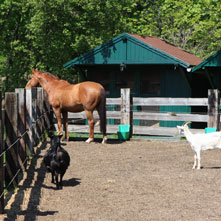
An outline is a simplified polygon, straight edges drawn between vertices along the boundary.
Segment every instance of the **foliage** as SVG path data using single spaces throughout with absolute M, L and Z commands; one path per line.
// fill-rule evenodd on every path
M 78 79 L 73 69 L 67 70 L 63 68 L 63 64 L 76 57 L 124 32 L 161 37 L 174 44 L 203 58 L 205 58 L 220 49 L 221 41 L 221 2 L 218 0 L 187 0 L 185 1 L 173 0 L 78 0 L 1 0 L 0 7 L 0 74 L 1 82 L 5 90 L 12 90 L 16 87 L 24 87 L 31 68 L 38 68 L 42 70 L 48 71 L 72 82 L 76 82 Z

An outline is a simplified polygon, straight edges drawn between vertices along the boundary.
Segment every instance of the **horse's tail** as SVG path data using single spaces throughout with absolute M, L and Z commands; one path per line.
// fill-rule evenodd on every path
M 101 92 L 101 96 L 100 101 L 98 105 L 97 109 L 100 119 L 100 131 L 104 134 L 102 135 L 106 136 L 106 94 L 105 90 L 102 90 Z

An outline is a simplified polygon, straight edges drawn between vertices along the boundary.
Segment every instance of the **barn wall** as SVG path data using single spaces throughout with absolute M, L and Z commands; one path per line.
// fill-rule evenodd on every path
M 131 40 L 127 40 L 126 45 L 126 60 L 127 64 L 147 64 L 152 65 L 161 64 L 169 64 L 174 63 L 174 60 L 171 59 L 167 56 L 160 53 L 152 48 L 152 47 L 142 43 L 143 42 L 137 43 L 139 42 L 133 43 L 135 42 Z
M 166 69 L 161 71 L 161 96 L 164 97 L 191 97 L 191 90 L 180 69 Z M 160 111 L 164 113 L 170 112 L 179 113 L 190 113 L 191 111 L 191 107 L 189 106 L 160 106 Z M 174 127 L 183 123 L 184 122 L 172 121 L 160 121 L 160 126 L 165 127 Z
M 132 93 L 134 97 L 191 97 L 191 90 L 181 70 L 170 65 L 154 65 L 150 66 L 146 65 L 127 65 L 124 71 L 120 71 L 120 65 L 111 65 L 105 66 L 96 66 L 88 68 L 88 80 L 96 81 L 102 84 L 105 88 L 107 92 L 107 97 L 120 97 L 120 88 L 131 88 Z M 187 113 L 185 112 L 191 113 L 191 107 L 173 106 L 175 107 L 167 106 L 162 106 L 160 107 L 152 107 L 151 111 L 162 112 Z M 159 121 L 160 126 L 169 127 L 174 127 L 179 124 L 181 124 L 184 122 L 168 121 Z M 138 119 L 135 123 L 137 126 L 141 123 Z M 148 122 L 148 125 L 152 124 L 156 124 L 156 122 Z M 138 111 L 139 111 L 139 107 L 133 107 Z M 115 107 L 111 107 L 113 111 Z M 142 111 L 150 111 L 149 109 Z

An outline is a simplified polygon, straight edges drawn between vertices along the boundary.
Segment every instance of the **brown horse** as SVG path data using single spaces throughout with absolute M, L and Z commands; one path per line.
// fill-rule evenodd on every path
M 68 139 L 69 138 L 68 131 L 68 112 L 80 112 L 85 111 L 88 120 L 90 131 L 90 135 L 86 142 L 90 143 L 90 142 L 94 140 L 94 121 L 93 112 L 96 108 L 100 119 L 100 129 L 103 134 L 103 139 L 102 143 L 105 143 L 107 139 L 106 132 L 106 94 L 104 88 L 100 84 L 93 82 L 88 81 L 77 84 L 71 84 L 65 80 L 61 80 L 57 77 L 49 73 L 40 71 L 38 69 L 34 70 L 32 68 L 32 74 L 31 78 L 27 84 L 26 88 L 41 86 L 45 90 L 48 95 L 49 102 L 53 109 L 58 121 L 58 128 L 60 135 L 62 132 L 61 113 L 63 116 L 63 120 L 65 132 L 65 138 Z

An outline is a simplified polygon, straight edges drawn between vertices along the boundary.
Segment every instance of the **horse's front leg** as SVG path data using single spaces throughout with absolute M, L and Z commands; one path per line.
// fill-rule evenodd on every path
M 62 129 L 61 114 L 61 112 L 59 108 L 53 108 L 53 110 L 56 116 L 58 123 L 58 127 L 59 135 L 63 134 Z
M 89 137 L 86 141 L 88 143 L 92 142 L 93 140 L 94 142 L 94 121 L 93 112 L 91 111 L 87 111 L 86 109 L 85 113 L 86 111 L 86 116 L 88 120 L 90 132 L 90 136 Z
M 63 125 L 65 132 L 65 139 L 68 140 L 69 140 L 68 127 L 68 112 L 62 112 L 63 120 Z

